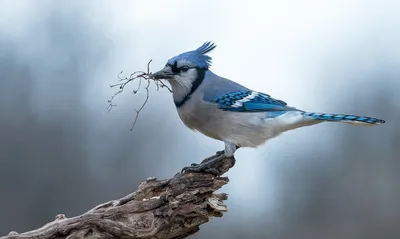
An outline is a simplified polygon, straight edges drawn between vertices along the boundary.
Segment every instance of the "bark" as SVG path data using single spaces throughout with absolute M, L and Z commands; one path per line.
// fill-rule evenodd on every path
M 101 204 L 81 215 L 70 218 L 66 218 L 63 214 L 57 215 L 55 220 L 38 229 L 23 233 L 12 232 L 0 239 L 39 238 L 141 238 L 149 238 L 172 239 L 184 238 L 198 231 L 200 225 L 208 222 L 211 217 L 222 217 L 223 213 L 227 211 L 227 206 L 222 202 L 228 198 L 224 193 L 218 194 L 214 192 L 229 182 L 229 178 L 203 173 L 178 173 L 169 179 L 159 180 L 150 177 L 139 185 L 138 190 L 120 199 Z M 214 166 L 223 174 L 228 171 L 234 164 L 234 158 L 225 158 Z M 209 161 L 215 155 L 202 161 Z

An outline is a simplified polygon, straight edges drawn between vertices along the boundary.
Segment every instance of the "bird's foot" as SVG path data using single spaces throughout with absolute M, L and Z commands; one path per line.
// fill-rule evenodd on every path
M 221 173 L 216 167 L 220 160 L 221 160 L 227 157 L 224 153 L 220 154 L 217 154 L 214 156 L 207 159 L 203 162 L 200 164 L 193 163 L 191 166 L 185 167 L 182 169 L 181 173 L 188 172 L 204 173 L 208 173 L 217 176 L 221 175 Z M 235 163 L 235 159 L 233 156 L 229 158 L 233 159 L 232 160 L 232 167 Z
M 219 151 L 218 150 L 215 154 L 215 155 L 209 157 L 203 160 L 203 164 L 205 162 L 207 162 L 217 157 L 225 154 L 225 151 L 223 150 Z M 197 167 L 201 165 L 202 164 L 193 163 L 192 162 L 191 167 Z
M 225 172 L 227 171 L 226 166 L 230 167 L 234 166 L 236 161 L 234 157 L 234 154 L 236 150 L 240 148 L 240 146 L 238 146 L 229 142 L 225 142 L 225 150 L 215 152 L 217 154 L 208 158 L 207 158 L 200 164 L 193 163 L 191 166 L 185 167 L 181 170 L 181 173 L 188 172 L 198 172 L 209 173 L 217 176 L 221 175 Z M 223 165 L 219 162 L 222 161 L 227 158 L 230 159 L 231 163 L 227 165 Z
M 220 174 L 220 172 L 215 168 L 208 167 L 204 165 L 198 164 L 195 166 L 191 166 L 185 167 L 182 169 L 182 173 L 186 173 L 185 172 L 189 173 L 193 172 L 194 173 L 204 173 L 211 174 L 215 176 L 219 176 Z
M 225 154 L 225 150 L 220 150 L 222 151 L 217 151 L 216 154 L 218 156 L 224 154 Z M 239 146 L 234 145 L 235 149 L 235 151 L 241 147 Z
M 225 154 L 225 151 L 223 150 L 219 151 L 217 151 L 216 154 L 217 156 Z

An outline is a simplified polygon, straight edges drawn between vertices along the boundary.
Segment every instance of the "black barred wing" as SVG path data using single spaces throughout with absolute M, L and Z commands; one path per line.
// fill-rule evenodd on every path
M 231 92 L 217 97 L 212 101 L 217 104 L 218 104 L 219 108 L 224 110 L 231 111 L 247 112 L 278 111 L 283 111 L 296 110 L 295 108 L 287 106 L 286 102 L 272 98 L 270 95 L 254 91 L 248 90 L 243 90 L 241 91 Z

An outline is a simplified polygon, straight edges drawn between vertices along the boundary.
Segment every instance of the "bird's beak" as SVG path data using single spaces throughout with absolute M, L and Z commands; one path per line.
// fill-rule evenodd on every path
M 173 72 L 172 72 L 170 67 L 165 67 L 165 68 L 153 74 L 152 75 L 154 79 L 173 79 L 174 75 Z

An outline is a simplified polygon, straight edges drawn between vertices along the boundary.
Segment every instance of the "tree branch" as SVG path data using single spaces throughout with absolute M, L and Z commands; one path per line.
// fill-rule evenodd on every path
M 227 208 L 223 201 L 227 199 L 227 194 L 218 194 L 214 192 L 230 181 L 227 177 L 216 177 L 211 174 L 199 173 L 178 173 L 169 179 L 159 180 L 155 178 L 149 178 L 140 184 L 137 191 L 122 198 L 101 204 L 81 215 L 70 218 L 66 218 L 63 214 L 57 215 L 55 220 L 38 229 L 20 234 L 13 232 L 6 236 L 0 238 L 1 239 L 40 238 L 128 238 L 143 239 L 154 238 L 173 239 L 184 238 L 198 231 L 200 225 L 208 222 L 211 217 L 222 217 Z M 234 164 L 234 158 L 225 158 L 213 166 L 223 174 L 228 171 Z M 203 160 L 204 163 L 218 155 Z

